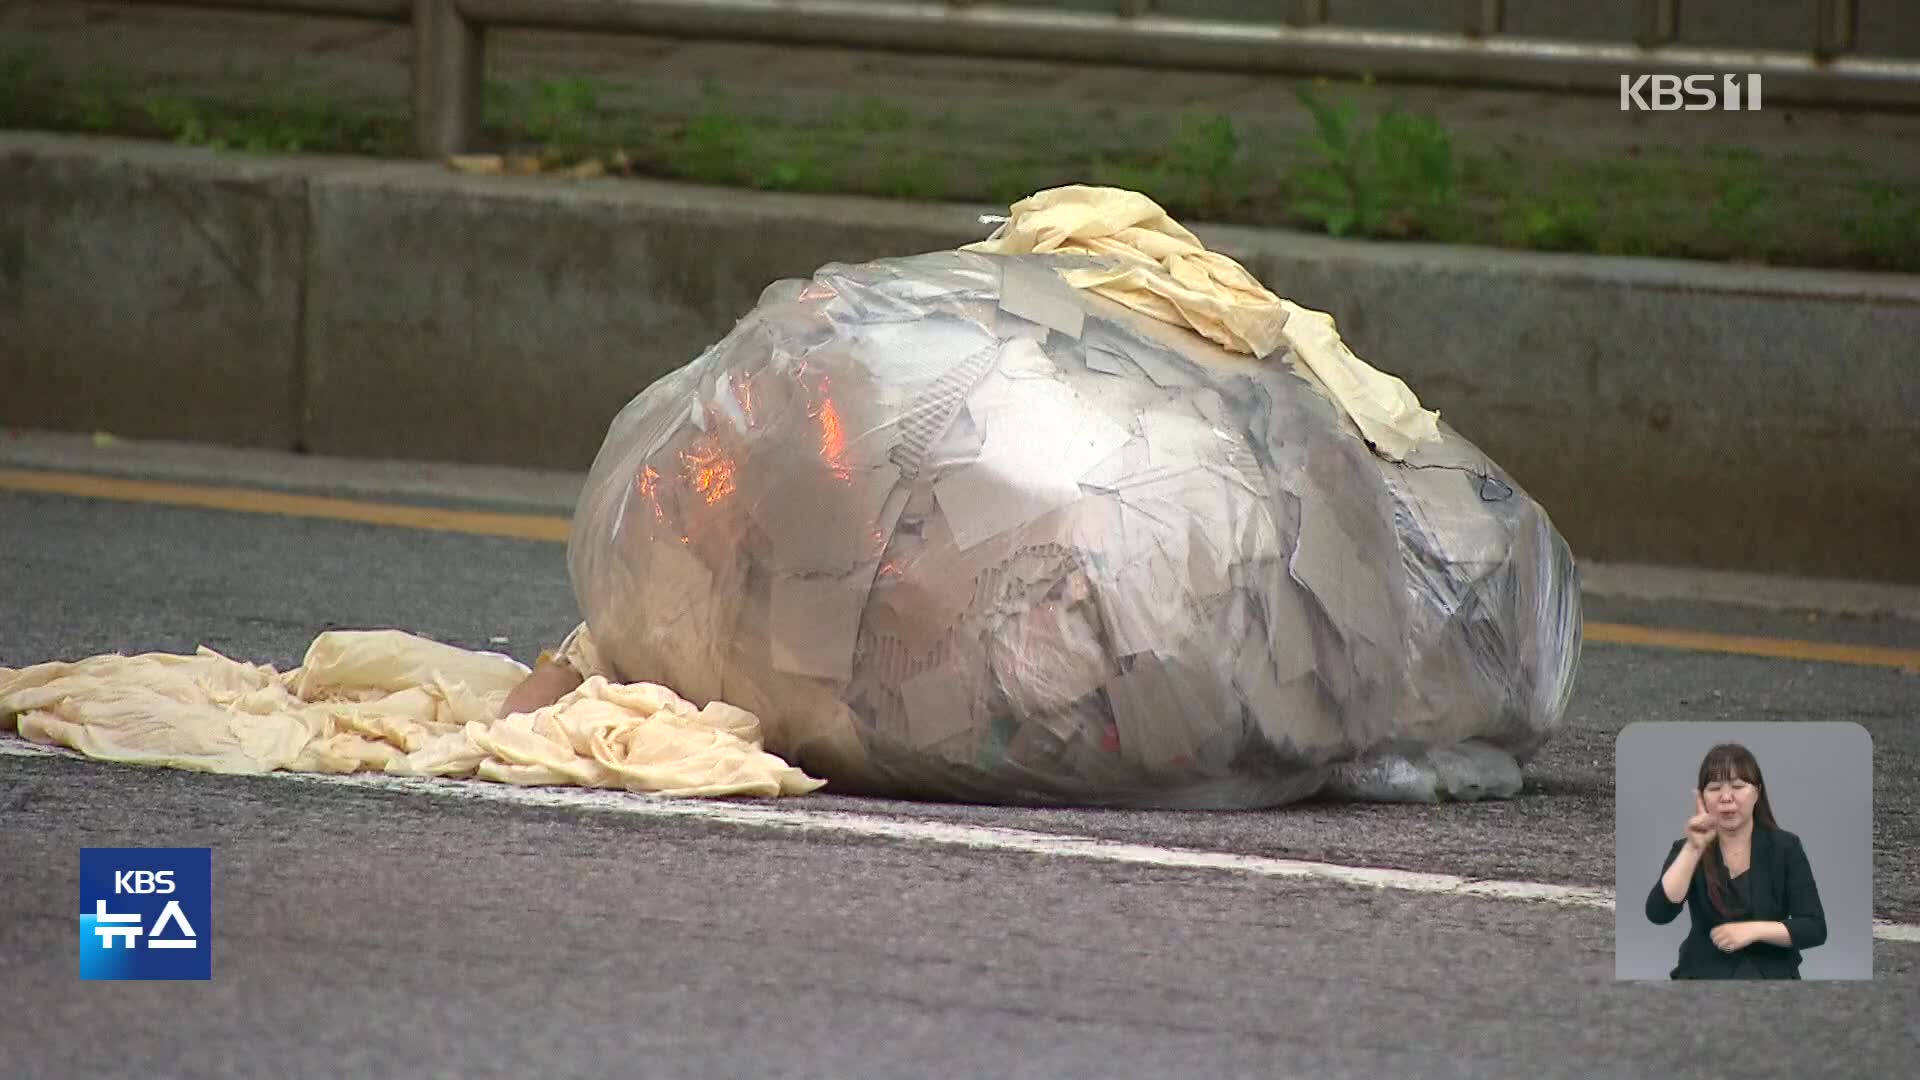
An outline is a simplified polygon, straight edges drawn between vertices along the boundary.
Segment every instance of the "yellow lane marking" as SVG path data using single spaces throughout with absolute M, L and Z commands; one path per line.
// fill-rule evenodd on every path
M 570 521 L 558 516 L 443 509 L 281 493 L 247 488 L 206 486 L 123 479 L 86 474 L 35 470 L 0 469 L 0 490 L 19 491 L 332 520 L 476 535 L 558 542 L 567 541 Z M 1726 654 L 1892 668 L 1920 672 L 1920 649 L 1772 638 L 1588 621 L 1583 628 L 1585 641 L 1605 644 L 1665 648 Z
M 0 469 L 0 489 L 231 511 L 314 518 L 476 535 L 563 542 L 568 538 L 569 520 L 554 516 L 445 509 L 281 493 L 245 488 L 190 485 L 48 471 Z
M 1787 639 L 1588 621 L 1583 626 L 1584 640 L 1608 644 L 1657 647 L 1769 658 L 1825 662 L 1895 668 L 1920 673 L 1920 649 Z

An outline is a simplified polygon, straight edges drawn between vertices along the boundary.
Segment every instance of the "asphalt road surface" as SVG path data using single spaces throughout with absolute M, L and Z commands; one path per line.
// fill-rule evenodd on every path
M 481 784 L 224 777 L 87 762 L 0 737 L 0 981 L 12 1006 L 0 1030 L 4 1076 L 907 1076 L 1720 1077 L 1907 1074 L 1920 1040 L 1920 677 L 1896 661 L 1920 647 L 1920 620 L 1783 606 L 1592 595 L 1588 621 L 1719 635 L 1726 648 L 1637 647 L 1589 641 L 1564 731 L 1528 769 L 1526 791 L 1509 802 L 1434 806 L 1305 805 L 1260 813 L 1043 811 L 810 796 L 785 802 L 673 803 L 608 793 L 525 791 Z M 578 478 L 141 448 L 95 453 L 82 444 L 0 436 L 0 665 L 207 645 L 239 658 L 292 666 L 320 630 L 386 625 L 530 659 L 576 621 L 559 543 L 155 502 L 186 490 L 25 491 L 9 464 L 337 494 L 368 502 L 556 512 Z M 1844 719 L 1865 725 L 1875 746 L 1873 981 L 1695 987 L 1614 981 L 1613 739 L 1630 721 Z M 78 849 L 109 846 L 212 846 L 215 872 L 214 979 L 198 983 L 103 983 L 78 980 Z M 1872 663 L 1740 655 L 1729 636 L 1845 645 Z

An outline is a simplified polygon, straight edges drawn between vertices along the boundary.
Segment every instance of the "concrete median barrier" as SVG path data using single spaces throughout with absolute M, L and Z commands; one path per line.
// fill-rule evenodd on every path
M 0 424 L 299 448 L 339 455 L 585 468 L 611 416 L 632 394 L 724 333 L 772 280 L 806 274 L 820 264 L 950 247 L 984 235 L 977 207 L 741 192 L 662 183 L 467 177 L 428 164 L 243 157 L 128 141 L 0 133 Z M 1920 583 L 1920 278 L 1344 241 L 1290 232 L 1199 226 L 1207 242 L 1240 258 L 1277 292 L 1334 314 L 1357 353 L 1398 375 L 1530 488 L 1583 557 Z
M 584 468 L 617 409 L 654 379 L 693 358 L 748 310 L 771 280 L 807 274 L 827 260 L 858 260 L 947 246 L 969 239 L 963 230 L 932 225 L 935 214 L 863 200 L 757 196 L 664 184 L 505 181 L 452 175 L 430 167 L 395 165 L 327 175 L 313 181 L 307 318 L 308 446 L 317 452 Z M 946 215 L 959 224 L 973 219 L 956 208 Z
M 1920 277 L 1406 245 L 1359 244 L 1272 232 L 1215 238 L 1246 251 L 1250 268 L 1284 296 L 1333 312 L 1355 352 L 1406 379 L 1429 405 L 1511 471 L 1549 510 L 1578 553 L 1589 558 L 1920 581 Z
M 167 146 L 0 133 L 0 418 L 0 423 L 216 440 L 251 446 L 286 446 L 299 438 L 302 285 L 306 271 L 308 167 L 299 162 L 223 157 Z

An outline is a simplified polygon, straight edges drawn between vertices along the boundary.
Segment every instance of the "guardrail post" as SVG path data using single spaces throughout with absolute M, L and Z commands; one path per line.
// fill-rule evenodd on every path
M 1116 11 L 1120 17 L 1136 17 L 1149 13 L 1152 7 L 1153 0 L 1118 0 Z
M 1328 17 L 1328 0 L 1294 0 L 1287 20 L 1290 24 L 1301 27 L 1318 25 L 1326 22 Z
M 1827 59 L 1850 52 L 1855 48 L 1857 29 L 1857 3 L 1853 0 L 1821 0 L 1818 13 L 1819 21 L 1814 52 L 1817 57 Z
M 1499 34 L 1504 31 L 1504 0 L 1465 0 L 1463 32 L 1470 37 L 1483 37 Z
M 413 0 L 413 54 L 415 145 L 422 156 L 438 157 L 470 150 L 478 135 L 483 87 L 483 46 L 480 26 L 460 13 L 456 0 Z
M 1640 27 L 1635 40 L 1643 47 L 1655 47 L 1673 42 L 1678 37 L 1678 29 L 1680 0 L 1642 0 Z

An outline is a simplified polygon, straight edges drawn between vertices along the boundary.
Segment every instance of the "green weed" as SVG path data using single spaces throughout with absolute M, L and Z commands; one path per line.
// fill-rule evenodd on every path
M 103 133 L 112 131 L 116 127 L 121 109 L 119 102 L 125 97 L 124 92 L 102 85 L 75 87 L 66 110 L 67 115 L 74 127 L 82 132 Z
M 710 107 L 690 120 L 678 135 L 677 146 L 666 164 L 669 174 L 708 184 L 745 186 L 763 190 L 822 192 L 839 188 L 826 150 L 817 140 L 716 107 Z
M 1851 238 L 1857 250 L 1856 260 L 1866 267 L 1892 269 L 1910 268 L 1916 252 L 1920 252 L 1920 201 L 1889 184 L 1868 184 L 1859 188 L 1865 204 L 1853 225 Z
M 751 186 L 765 190 L 808 192 L 822 192 L 834 189 L 833 178 L 820 151 L 813 146 L 795 146 L 773 156 L 763 165 L 756 166 L 751 178 Z
M 676 171 L 688 179 L 711 184 L 739 183 L 750 173 L 754 151 L 754 134 L 745 121 L 736 114 L 710 109 L 690 119 L 681 135 Z
M 546 80 L 537 85 L 524 115 L 524 124 L 531 135 L 554 142 L 575 135 L 591 123 L 599 102 L 599 87 L 591 80 L 575 78 L 559 80 Z
M 1119 158 L 1097 155 L 1091 160 L 1088 181 L 1099 185 L 1120 187 L 1142 192 L 1176 213 L 1197 213 L 1217 216 L 1245 203 L 1251 195 L 1251 171 L 1247 168 L 1238 131 L 1229 117 L 1220 113 L 1195 112 L 1185 116 L 1176 132 L 1165 144 L 1145 154 Z
M 1519 131 L 1477 148 L 1431 118 L 1314 88 L 1300 97 L 1310 138 L 1294 144 L 1235 114 L 1202 110 L 1179 117 L 1159 138 L 1127 124 L 1127 109 L 1089 107 L 1090 129 L 1041 117 L 998 120 L 964 103 L 904 104 L 856 92 L 822 113 L 787 114 L 759 103 L 733 102 L 717 82 L 681 110 L 657 100 L 626 110 L 611 107 L 623 89 L 594 79 L 488 81 L 486 141 L 541 157 L 550 167 L 590 157 L 611 163 L 615 174 L 660 176 L 764 190 L 854 192 L 910 199 L 959 199 L 1003 205 L 1064 182 L 1109 184 L 1146 192 L 1182 219 L 1313 226 L 1343 236 L 1434 239 L 1537 249 L 1920 271 L 1920 196 L 1890 169 L 1831 154 L 1796 156 L 1738 146 L 1646 145 L 1618 153 L 1569 149 L 1559 140 Z M 195 95 L 190 88 L 123 85 L 95 75 L 60 80 L 19 50 L 0 47 L 0 126 L 143 136 L 235 151 L 411 154 L 411 121 L 403 105 L 338 104 L 256 89 L 241 99 Z
M 1245 177 L 1240 167 L 1240 141 L 1231 119 L 1223 114 L 1191 114 L 1184 122 L 1164 160 L 1172 172 L 1200 194 L 1215 202 L 1233 202 L 1243 192 Z
M 1030 162 L 1016 161 L 996 165 L 988 173 L 983 183 L 986 201 L 997 205 L 1008 206 L 1032 194 L 1037 188 L 1031 182 L 1039 167 Z
M 1352 100 L 1329 103 L 1303 88 L 1296 94 L 1313 119 L 1314 130 L 1305 142 L 1310 161 L 1289 176 L 1293 213 L 1337 236 L 1442 238 L 1453 234 L 1458 182 L 1451 135 L 1439 121 L 1391 107 L 1366 124 L 1356 117 Z
M 213 134 L 204 111 L 197 104 L 184 98 L 160 96 L 146 100 L 144 108 L 148 119 L 164 138 L 185 145 L 224 148 L 225 142 Z
M 1751 227 L 1753 216 L 1770 200 L 1772 192 L 1764 181 L 1750 176 L 1736 176 L 1724 182 L 1717 199 L 1709 210 L 1709 221 L 1715 229 L 1730 237 L 1738 235 Z
M 1175 186 L 1171 172 L 1162 161 L 1156 160 L 1146 162 L 1110 159 L 1098 156 L 1092 164 L 1090 182 L 1098 186 L 1118 187 L 1140 192 L 1164 204 L 1179 205 L 1184 201 L 1183 193 L 1174 191 Z M 1016 186 L 1029 190 L 1037 190 L 1039 186 L 1028 183 Z
M 172 95 L 153 95 L 135 100 L 107 95 L 94 104 L 108 118 L 125 108 L 139 116 L 144 131 L 183 145 L 260 154 L 282 154 L 325 151 L 392 155 L 405 151 L 409 137 L 407 120 L 399 115 L 353 114 L 328 104 L 295 99 L 288 95 L 274 95 L 260 101 L 240 103 L 208 102 Z
M 542 158 L 556 163 L 577 161 L 593 155 L 604 127 L 598 115 L 602 89 L 598 82 L 583 78 L 541 80 L 526 98 L 514 120 L 526 137 L 540 146 Z
M 845 130 L 856 133 L 877 134 L 901 131 L 910 126 L 912 117 L 908 110 L 897 104 L 875 97 L 868 97 L 839 114 L 838 123 Z
M 1519 201 L 1511 208 L 1505 225 L 1503 238 L 1509 246 L 1552 251 L 1592 250 L 1599 237 L 1599 207 L 1589 199 L 1580 198 L 1552 202 Z
M 929 154 L 919 154 L 888 161 L 875 172 L 872 185 L 876 193 L 892 197 L 910 199 L 938 199 L 950 196 L 940 161 Z

